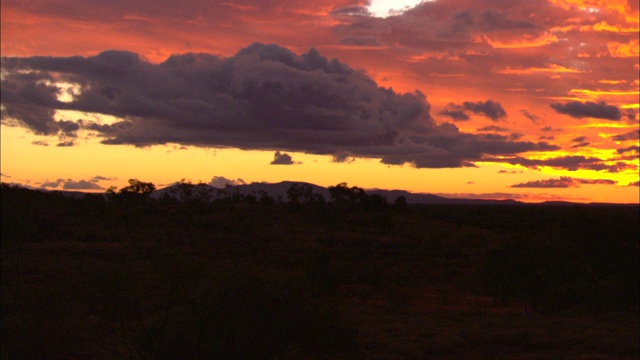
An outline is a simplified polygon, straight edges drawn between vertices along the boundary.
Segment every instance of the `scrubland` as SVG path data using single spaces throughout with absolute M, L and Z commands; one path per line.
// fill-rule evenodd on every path
M 264 198 L 226 197 L 211 201 L 159 199 L 95 195 L 77 199 L 2 185 L 1 311 L 2 359 L 544 359 L 637 359 L 639 355 L 639 207 L 622 205 L 412 205 L 397 201 L 329 201 L 287 202 Z

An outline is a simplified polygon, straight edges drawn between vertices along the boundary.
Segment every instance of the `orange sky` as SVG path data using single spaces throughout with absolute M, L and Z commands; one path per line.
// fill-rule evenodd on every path
M 443 0 L 427 1 L 401 14 L 381 19 L 368 12 L 366 0 L 289 1 L 225 0 L 115 1 L 1 0 L 2 103 L 1 181 L 51 189 L 86 189 L 102 192 L 111 185 L 124 187 L 130 177 L 150 181 L 160 187 L 182 179 L 205 183 L 298 180 L 326 186 L 344 182 L 366 188 L 402 189 L 448 196 L 516 200 L 638 203 L 638 87 L 638 1 L 547 0 Z

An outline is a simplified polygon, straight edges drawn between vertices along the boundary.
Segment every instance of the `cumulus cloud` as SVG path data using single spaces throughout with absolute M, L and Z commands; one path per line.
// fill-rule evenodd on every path
M 619 108 L 613 105 L 609 105 L 603 101 L 597 102 L 586 101 L 588 102 L 571 101 L 566 103 L 552 103 L 550 106 L 559 113 L 567 115 L 576 118 L 585 118 L 583 117 L 596 118 L 610 120 L 620 120 L 622 114 Z
M 140 146 L 174 143 L 186 146 L 212 147 L 229 146 L 245 149 L 298 151 L 324 155 L 379 158 L 385 164 L 409 163 L 417 167 L 453 167 L 468 166 L 487 155 L 512 155 L 524 152 L 557 150 L 558 146 L 460 132 L 452 123 L 436 124 L 430 115 L 430 104 L 421 92 L 401 93 L 379 86 L 367 74 L 352 69 L 340 61 L 323 57 L 314 48 L 300 55 L 274 44 L 256 43 L 227 58 L 204 54 L 173 55 L 160 64 L 149 63 L 135 53 L 123 51 L 107 51 L 91 57 L 56 57 L 2 58 L 3 121 L 17 122 L 39 134 L 64 137 L 73 138 L 80 129 L 90 131 L 101 137 L 104 144 L 125 144 Z M 54 110 L 69 110 L 110 115 L 121 120 L 110 124 L 100 124 L 90 120 L 55 120 Z M 483 102 L 464 102 L 463 109 L 497 120 L 507 115 L 497 101 L 490 100 Z M 73 84 L 79 88 L 71 102 L 58 99 L 63 90 L 59 82 Z
M 614 185 L 617 183 L 615 181 L 607 179 L 582 179 L 567 177 L 562 177 L 555 179 L 548 179 L 531 181 L 523 183 L 512 185 L 509 187 L 516 188 L 575 188 L 580 187 L 584 184 L 590 185 L 594 185 L 598 184 L 603 185 Z
M 297 163 L 292 160 L 292 158 L 289 154 L 285 153 L 280 153 L 282 152 L 278 151 L 274 154 L 274 160 L 269 164 L 274 165 L 292 165 Z

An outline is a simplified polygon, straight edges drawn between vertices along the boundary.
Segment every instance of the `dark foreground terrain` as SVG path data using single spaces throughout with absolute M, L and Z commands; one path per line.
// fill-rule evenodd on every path
M 150 199 L 145 189 L 74 199 L 58 194 L 14 188 L 3 184 L 1 196 L 1 359 L 539 359 L 637 359 L 639 355 L 639 206 L 554 205 L 408 205 L 400 199 L 369 198 L 353 189 L 328 200 L 290 193 L 289 201 L 276 201 L 270 197 L 229 195 L 206 200 Z

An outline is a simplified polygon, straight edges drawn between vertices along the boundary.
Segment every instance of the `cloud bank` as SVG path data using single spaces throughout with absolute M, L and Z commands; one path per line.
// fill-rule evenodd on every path
M 124 51 L 107 51 L 91 57 L 54 57 L 2 58 L 2 123 L 24 126 L 41 135 L 58 136 L 66 146 L 71 145 L 79 130 L 87 130 L 102 138 L 104 144 L 126 144 L 140 147 L 171 143 L 203 147 L 236 147 L 241 149 L 291 151 L 331 155 L 335 157 L 360 157 L 379 158 L 384 164 L 405 164 L 431 168 L 471 166 L 486 155 L 497 156 L 513 155 L 529 151 L 551 151 L 559 148 L 544 142 L 539 143 L 515 141 L 508 137 L 489 134 L 475 135 L 461 132 L 452 123 L 436 124 L 430 114 L 430 104 L 421 92 L 401 93 L 379 86 L 368 76 L 335 59 L 329 60 L 314 49 L 299 55 L 275 44 L 254 43 L 231 57 L 225 58 L 203 53 L 175 55 L 158 64 L 149 63 L 136 53 Z M 464 102 L 463 109 L 497 120 L 507 115 L 498 102 L 490 100 L 485 102 Z M 86 119 L 56 119 L 56 110 L 72 110 L 113 116 L 121 120 L 109 125 Z

